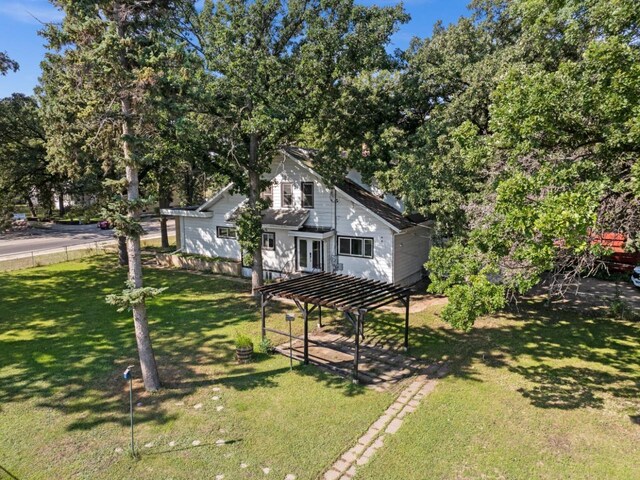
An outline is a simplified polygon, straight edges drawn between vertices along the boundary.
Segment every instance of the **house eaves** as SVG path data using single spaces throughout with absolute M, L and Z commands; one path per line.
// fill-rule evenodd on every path
M 208 200 L 199 207 L 197 209 L 198 212 L 206 211 L 210 208 L 221 199 L 224 194 L 230 190 L 234 185 L 233 181 L 226 186 L 215 194 L 212 198 Z
M 349 179 L 345 179 L 339 184 L 335 186 L 336 189 L 366 210 L 397 233 L 408 228 L 416 226 L 416 223 L 410 220 L 397 210 L 379 198 Z

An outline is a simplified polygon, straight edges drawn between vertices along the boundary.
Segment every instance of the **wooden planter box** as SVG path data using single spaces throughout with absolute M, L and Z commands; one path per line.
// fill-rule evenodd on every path
M 236 358 L 238 362 L 238 363 L 242 364 L 249 363 L 251 360 L 253 353 L 253 348 L 252 346 L 250 347 L 236 348 Z
M 157 253 L 156 258 L 158 265 L 173 267 L 190 270 L 202 271 L 233 276 L 241 276 L 241 272 L 242 268 L 239 262 L 220 260 L 206 260 L 202 258 L 185 256 L 174 254 L 167 254 Z

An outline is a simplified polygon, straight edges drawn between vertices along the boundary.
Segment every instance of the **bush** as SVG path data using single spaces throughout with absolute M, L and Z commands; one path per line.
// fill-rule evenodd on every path
M 274 348 L 272 343 L 270 339 L 266 337 L 265 337 L 261 339 L 261 340 L 258 347 L 258 351 L 261 353 L 270 354 L 273 352 Z
M 609 312 L 611 317 L 616 319 L 623 320 L 637 320 L 638 316 L 632 307 L 626 302 L 620 298 L 615 298 L 609 302 Z

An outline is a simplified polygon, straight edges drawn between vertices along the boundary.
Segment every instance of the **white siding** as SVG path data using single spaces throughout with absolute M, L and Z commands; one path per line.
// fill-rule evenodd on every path
M 234 225 L 226 221 L 225 216 L 238 206 L 245 198 L 240 195 L 232 195 L 226 192 L 221 200 L 210 208 L 209 211 L 213 211 L 213 218 L 199 218 L 183 217 L 182 221 L 184 225 L 183 250 L 186 253 L 199 254 L 214 257 L 220 257 L 239 260 L 241 255 L 240 246 L 237 240 L 233 239 L 217 238 L 217 226 L 232 226 Z
M 338 270 L 339 273 L 389 282 L 393 282 L 393 232 L 386 224 L 379 220 L 367 210 L 344 195 L 338 195 L 337 224 L 337 236 L 345 236 L 373 238 L 373 259 L 338 255 L 338 263 L 342 265 L 342 270 Z
M 282 207 L 281 200 L 281 182 L 288 182 L 293 184 L 293 200 L 295 209 L 301 209 L 302 205 L 301 182 L 314 182 L 314 208 L 309 209 L 309 217 L 304 225 L 317 226 L 324 226 L 329 227 L 333 225 L 333 208 L 331 200 L 331 188 L 327 188 L 320 179 L 298 163 L 287 157 L 279 156 L 273 161 L 271 174 L 266 178 L 272 181 L 273 189 L 273 208 L 278 209 Z
M 420 280 L 422 272 L 422 267 L 428 259 L 431 243 L 430 236 L 432 231 L 425 227 L 420 226 L 403 231 L 395 236 L 394 241 L 394 282 L 407 285 Z
M 318 177 L 297 162 L 279 154 L 272 163 L 272 171 L 266 178 L 273 181 L 273 208 L 281 208 L 281 182 L 290 182 L 293 186 L 294 209 L 301 209 L 301 182 L 314 181 L 314 208 L 309 210 L 310 215 L 304 225 L 334 228 L 337 236 L 344 236 L 373 239 L 373 258 L 354 257 L 337 254 L 335 237 L 324 239 L 325 253 L 324 262 L 326 271 L 333 271 L 335 265 L 340 264 L 339 273 L 389 282 L 408 284 L 419 280 L 422 266 L 427 259 L 430 247 L 429 230 L 420 226 L 398 234 L 369 211 L 344 194 L 338 194 L 337 212 L 334 219 L 334 204 L 332 200 L 332 188 L 327 188 Z M 208 210 L 213 212 L 213 218 L 181 218 L 183 233 L 183 251 L 210 256 L 217 256 L 239 260 L 241 255 L 239 243 L 233 239 L 219 239 L 216 234 L 216 226 L 234 226 L 224 218 L 246 199 L 241 195 L 232 195 L 227 192 Z M 295 239 L 287 230 L 265 229 L 275 234 L 276 250 L 263 250 L 263 263 L 265 270 L 289 273 L 296 270 Z M 304 232 L 297 232 L 301 238 L 305 237 Z
M 265 231 L 275 233 L 275 250 L 262 250 L 263 260 L 263 267 L 267 270 L 281 271 L 285 273 L 291 273 L 295 271 L 295 262 L 294 253 L 295 251 L 294 238 L 288 235 L 288 231 L 282 230 L 273 230 L 265 229 Z

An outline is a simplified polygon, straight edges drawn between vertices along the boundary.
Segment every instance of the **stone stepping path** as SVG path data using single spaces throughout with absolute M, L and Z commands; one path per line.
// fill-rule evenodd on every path
M 222 389 L 219 387 L 212 387 L 211 390 L 214 394 L 211 398 L 211 402 L 220 402 L 223 400 L 222 395 Z M 265 478 L 272 476 L 272 468 L 268 466 L 262 466 L 258 467 L 254 466 Z M 201 440 L 196 439 L 190 442 L 188 440 L 185 444 L 194 447 L 204 446 L 208 444 L 203 444 Z M 220 438 L 213 443 L 216 447 L 222 447 L 228 444 L 227 440 Z M 206 405 L 203 403 L 197 403 L 188 407 L 197 410 L 201 410 Z M 283 480 L 297 480 L 297 475 L 289 473 L 285 476 Z M 151 441 L 144 444 L 144 448 L 149 449 L 155 447 L 155 442 Z M 225 474 L 219 473 L 214 476 L 215 480 L 225 480 Z M 177 401 L 173 403 L 177 407 L 186 407 L 185 401 Z M 173 440 L 168 442 L 168 446 L 171 448 L 178 446 L 179 442 Z M 239 469 L 245 469 L 249 468 L 249 464 L 243 462 L 239 464 Z M 121 447 L 116 447 L 114 451 L 120 455 L 126 450 Z M 217 404 L 215 407 L 216 411 L 220 412 L 224 409 L 223 405 Z M 225 428 L 220 428 L 218 433 L 223 434 L 229 433 Z M 228 458 L 233 454 L 225 452 L 224 456 Z M 142 407 L 142 402 L 137 405 Z
M 368 463 L 373 456 L 384 444 L 386 436 L 396 434 L 402 425 L 406 416 L 414 412 L 419 405 L 422 399 L 434 390 L 437 380 L 445 376 L 448 370 L 448 363 L 435 363 L 426 368 L 425 372 L 413 378 L 408 386 L 404 388 L 394 402 L 369 428 L 358 440 L 356 444 L 344 453 L 323 475 L 324 480 L 350 480 L 355 476 L 357 468 Z

